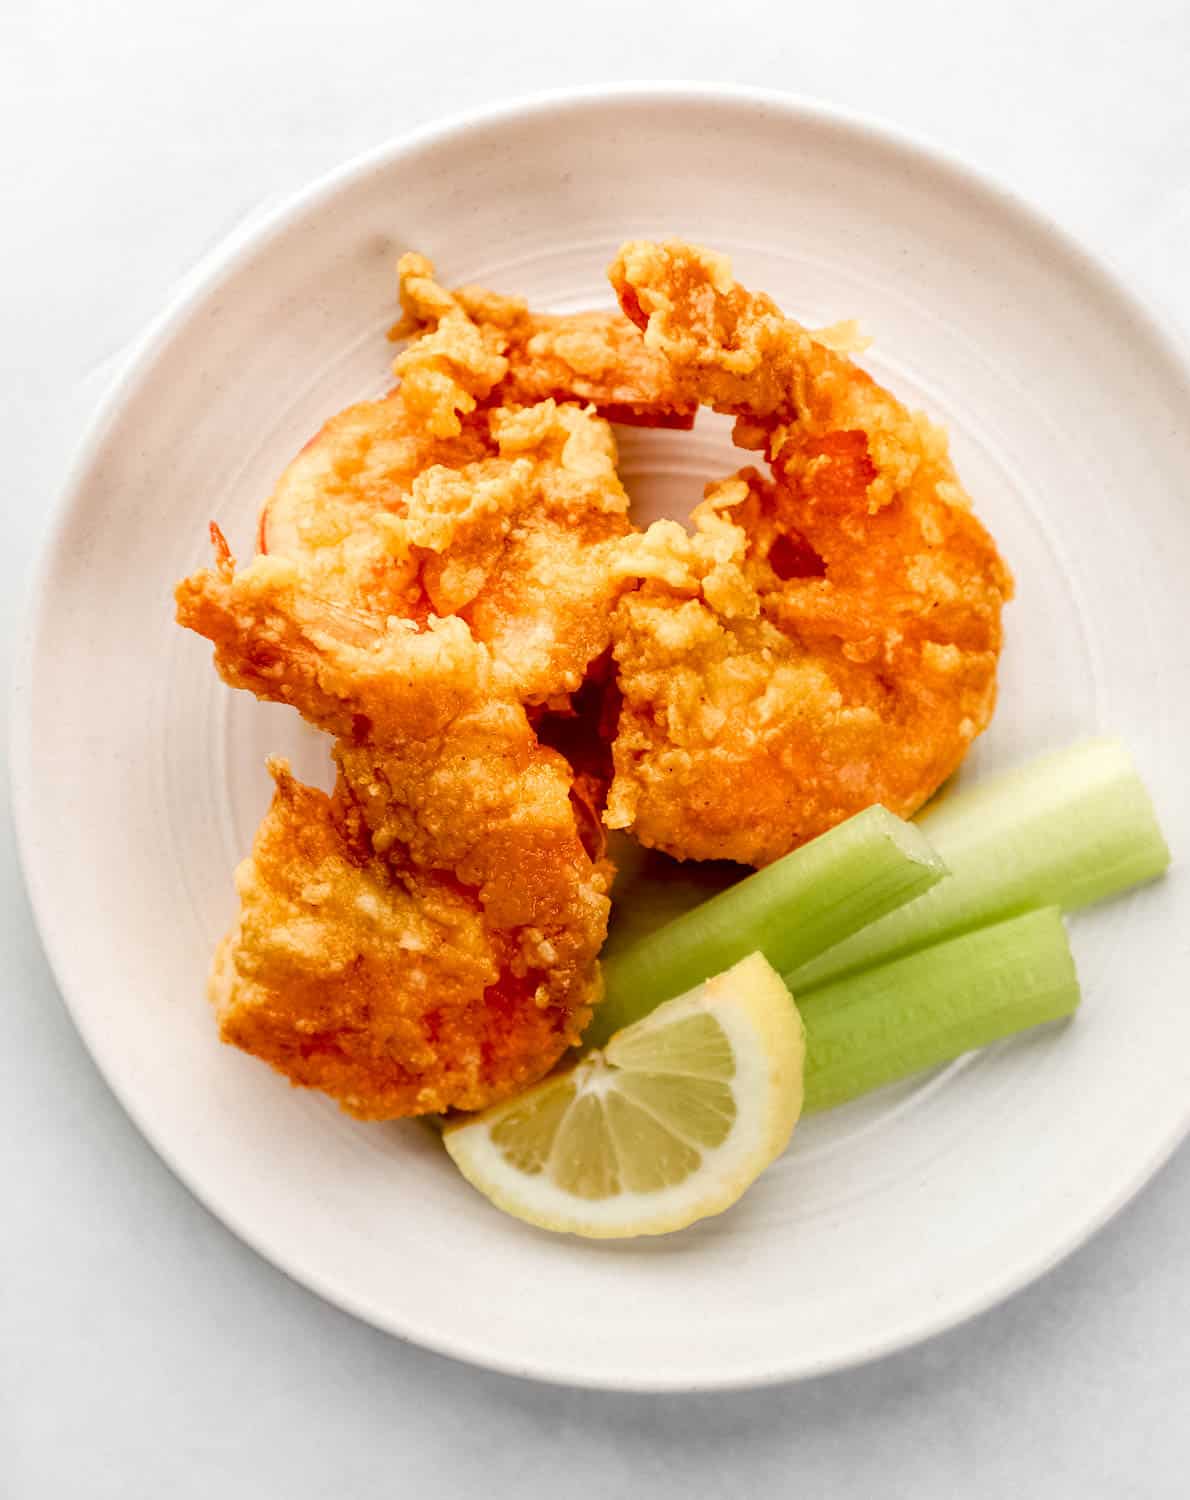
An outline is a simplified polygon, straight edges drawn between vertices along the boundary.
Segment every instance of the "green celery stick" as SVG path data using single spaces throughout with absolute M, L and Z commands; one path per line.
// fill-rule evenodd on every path
M 1079 985 L 1060 911 L 1052 906 L 980 929 L 830 983 L 797 1001 L 807 1032 L 804 1112 L 826 1110 L 884 1085 L 938 1065 L 1028 1027 L 1070 1016 L 1080 1003 Z
M 1104 739 L 1084 742 L 941 798 L 917 821 L 950 870 L 949 878 L 813 959 L 789 966 L 781 972 L 799 1000 L 822 984 L 953 936 L 1046 905 L 1070 911 L 1103 899 L 1162 874 L 1170 857 L 1150 800 L 1125 749 L 1116 741 Z
M 642 1018 L 662 1002 L 689 989 L 755 951 L 760 951 L 779 972 L 794 968 L 938 882 L 946 870 L 919 829 L 875 805 L 642 938 L 604 956 L 606 994 L 584 1039 L 584 1045 L 602 1046 L 615 1031 Z

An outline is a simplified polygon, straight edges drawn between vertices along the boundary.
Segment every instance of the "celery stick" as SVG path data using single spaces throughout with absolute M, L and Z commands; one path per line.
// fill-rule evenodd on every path
M 607 994 L 583 1040 L 585 1045 L 600 1046 L 617 1030 L 643 1017 L 662 1002 L 688 990 L 758 949 L 778 971 L 794 968 L 939 881 L 946 869 L 918 829 L 875 805 L 661 927 L 648 936 L 606 956 L 603 967 Z
M 807 1032 L 804 1111 L 829 1109 L 878 1087 L 935 1066 L 1025 1028 L 1071 1015 L 1079 1003 L 1079 986 L 1061 914 L 1051 906 L 981 929 L 828 984 L 797 1001 Z
M 948 937 L 1042 906 L 1055 905 L 1069 912 L 1158 876 L 1168 866 L 1169 854 L 1147 793 L 1122 745 L 1112 740 L 1087 741 L 944 797 L 917 821 L 951 871 L 949 878 L 811 961 L 782 970 L 787 983 L 799 999 L 823 983 L 922 948 Z

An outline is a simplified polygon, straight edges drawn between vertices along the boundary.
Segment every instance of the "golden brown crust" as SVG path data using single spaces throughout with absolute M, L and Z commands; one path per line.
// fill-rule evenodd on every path
M 571 795 L 574 773 L 562 756 L 539 745 L 524 708 L 508 691 L 509 676 L 460 619 L 432 620 L 424 632 L 402 619 L 378 626 L 304 593 L 300 569 L 290 562 L 264 556 L 239 573 L 225 555 L 216 570 L 195 575 L 178 586 L 179 620 L 215 642 L 217 667 L 228 682 L 293 707 L 335 738 L 340 781 L 333 805 L 284 776 L 252 859 L 240 874 L 242 916 L 216 962 L 225 1035 L 303 1082 L 328 1089 L 352 1112 L 377 1118 L 433 1109 L 478 1107 L 537 1079 L 578 1039 L 599 993 L 597 957 L 607 927 L 609 871 L 586 852 Z M 271 929 L 295 922 L 306 938 L 302 968 L 286 973 Z M 429 943 L 414 917 L 430 901 L 454 936 Z M 421 1036 L 426 1009 L 438 1015 L 432 1048 Z M 311 1024 L 322 1040 L 312 1053 L 306 1039 Z M 365 1084 L 359 1068 L 363 1052 L 372 1060 Z M 367 1016 L 384 1017 L 369 1041 Z M 307 901 L 328 882 L 331 895 Z M 339 961 L 358 948 L 355 966 Z
M 614 653 L 624 705 L 614 748 L 616 774 L 605 820 L 676 857 L 766 863 L 876 801 L 903 815 L 914 812 L 955 768 L 993 713 L 1002 604 L 1011 594 L 1011 578 L 957 481 L 941 430 L 906 409 L 846 357 L 818 343 L 770 302 L 735 285 L 726 260 L 687 245 L 627 245 L 610 273 L 627 313 L 642 323 L 648 345 L 668 360 L 680 390 L 738 417 L 737 440 L 768 453 L 775 481 L 748 470 L 709 489 L 691 535 L 668 521 L 622 543 L 619 565 L 641 584 L 617 606 Z
M 629 530 L 628 499 L 616 472 L 616 448 L 609 426 L 590 411 L 546 401 L 528 409 L 493 407 L 461 420 L 458 434 L 429 438 L 405 403 L 405 386 L 382 402 L 360 403 L 331 420 L 289 466 L 262 511 L 260 552 L 298 566 L 306 593 L 381 627 L 393 615 L 423 626 L 431 615 L 462 617 L 510 676 L 515 692 L 527 704 L 558 704 L 579 688 L 591 662 L 609 647 L 611 610 L 623 586 L 607 565 L 608 546 Z
M 434 266 L 424 257 L 412 254 L 402 257 L 398 268 L 403 318 L 392 331 L 393 338 L 412 340 L 404 358 L 414 356 L 425 341 L 440 334 L 445 324 L 462 312 L 477 330 L 485 347 L 501 354 L 507 369 L 492 386 L 486 399 L 499 406 L 529 406 L 545 400 L 591 404 L 608 420 L 646 426 L 690 428 L 699 403 L 680 393 L 666 361 L 647 348 L 636 327 L 620 312 L 590 311 L 565 315 L 534 314 L 523 301 L 470 285 L 449 293 L 434 280 Z
M 353 826 L 349 800 L 301 786 L 280 761 L 272 766 L 277 791 L 250 853 L 236 873 L 242 908 L 236 926 L 219 948 L 210 987 L 223 1038 L 263 1059 L 300 1085 L 325 1090 L 351 1113 L 370 1120 L 480 1106 L 530 1085 L 576 1040 L 597 992 L 593 967 L 563 997 L 543 992 L 537 972 L 518 964 L 513 935 L 494 926 L 475 891 L 446 874 L 406 869 L 398 879 Z

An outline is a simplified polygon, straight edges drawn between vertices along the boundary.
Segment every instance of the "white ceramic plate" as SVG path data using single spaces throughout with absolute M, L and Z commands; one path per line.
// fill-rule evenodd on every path
M 266 752 L 285 751 L 310 777 L 326 778 L 326 744 L 289 714 L 220 685 L 206 644 L 172 625 L 172 583 L 206 558 L 210 517 L 248 554 L 256 509 L 282 465 L 332 410 L 386 386 L 396 255 L 411 245 L 431 253 L 448 282 L 476 280 L 560 310 L 609 301 L 603 268 L 626 236 L 683 234 L 732 253 L 740 276 L 813 325 L 857 314 L 877 339 L 868 361 L 875 374 L 949 424 L 959 468 L 1016 573 L 998 717 L 962 774 L 973 776 L 1091 731 L 1118 732 L 1138 755 L 1176 851 L 1189 837 L 1186 793 L 1190 407 L 1186 369 L 1157 328 L 1109 276 L 1036 215 L 959 166 L 876 127 L 778 97 L 703 90 L 651 89 L 537 101 L 424 134 L 376 153 L 318 185 L 222 262 L 160 325 L 95 428 L 57 521 L 37 592 L 17 711 L 15 797 L 28 879 L 47 948 L 78 1026 L 116 1093 L 173 1169 L 244 1239 L 312 1289 L 383 1328 L 463 1359 L 543 1379 L 622 1388 L 729 1387 L 824 1371 L 901 1347 L 986 1307 L 1056 1263 L 1136 1192 L 1185 1132 L 1190 1101 L 1190 1015 L 1182 875 L 1075 922 L 1086 1008 L 1070 1029 L 1031 1037 L 802 1127 L 786 1156 L 729 1215 L 668 1239 L 612 1246 L 548 1237 L 501 1216 L 466 1186 L 423 1126 L 361 1126 L 217 1041 L 202 989 L 212 947 L 234 911 L 231 875 L 267 802 Z M 696 434 L 625 434 L 624 469 L 643 516 L 689 509 L 706 477 L 736 462 L 720 425 L 703 419 Z

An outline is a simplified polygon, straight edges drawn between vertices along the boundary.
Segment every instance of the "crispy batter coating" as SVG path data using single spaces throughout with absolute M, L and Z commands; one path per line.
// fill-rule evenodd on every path
M 525 302 L 470 285 L 449 293 L 434 280 L 434 266 L 426 257 L 411 253 L 402 257 L 397 267 L 403 316 L 392 332 L 393 338 L 414 340 L 403 358 L 416 357 L 419 347 L 463 313 L 478 330 L 484 348 L 499 352 L 507 361 L 506 371 L 490 390 L 488 400 L 504 406 L 529 406 L 545 400 L 591 404 L 608 420 L 634 425 L 691 428 L 699 402 L 679 392 L 666 361 L 648 348 L 635 325 L 621 313 L 594 311 L 565 315 L 531 313 Z
M 905 816 L 915 811 L 956 767 L 993 712 L 1002 608 L 1012 581 L 953 472 L 943 431 L 905 408 L 846 357 L 815 340 L 769 301 L 736 285 L 726 260 L 691 246 L 627 245 L 610 273 L 626 313 L 644 328 L 647 345 L 667 359 L 680 391 L 737 417 L 736 443 L 766 451 L 774 481 L 749 469 L 709 489 L 690 534 L 666 521 L 622 543 L 619 566 L 642 584 L 617 606 L 613 649 L 623 701 L 606 822 L 676 857 L 766 863 L 876 801 Z
M 356 403 L 330 419 L 287 466 L 260 512 L 257 549 L 262 553 L 289 559 L 301 566 L 310 592 L 379 621 L 393 615 L 422 620 L 432 610 L 420 577 L 420 555 L 392 542 L 391 519 L 406 516 L 416 479 L 436 466 L 449 473 L 485 459 L 493 452 L 486 417 L 460 422 L 460 432 L 452 438 L 437 438 L 427 432 L 398 391 L 381 400 Z
M 266 1061 L 298 1084 L 323 1089 L 359 1118 L 380 1119 L 481 1106 L 533 1083 L 575 1037 L 583 1012 L 540 1000 L 538 974 L 519 965 L 514 932 L 495 924 L 476 890 L 443 873 L 408 867 L 399 872 L 373 852 L 352 800 L 340 787 L 332 797 L 296 782 L 283 762 L 271 762 L 277 792 L 248 857 L 235 873 L 242 907 L 235 927 L 220 946 L 209 984 L 223 1038 Z
M 610 545 L 628 531 L 628 498 L 617 476 L 615 440 L 606 422 L 587 409 L 546 399 L 529 408 L 475 407 L 508 367 L 493 338 L 451 299 L 433 331 L 416 340 L 396 361 L 402 385 L 384 401 L 359 403 L 332 419 L 287 468 L 261 515 L 259 550 L 300 564 L 308 592 L 378 623 L 393 615 L 422 623 L 432 614 L 463 618 L 508 673 L 515 694 L 525 703 L 558 706 L 582 685 L 589 663 L 609 647 L 611 610 L 623 585 L 608 566 Z
M 500 455 L 456 471 L 432 468 L 418 479 L 402 531 L 409 547 L 421 555 L 421 582 L 436 615 L 456 615 L 468 623 L 476 639 L 488 645 L 522 703 L 560 707 L 581 687 L 591 663 L 609 647 L 611 614 L 624 583 L 609 566 L 616 545 L 629 529 L 627 496 L 617 477 L 614 439 L 607 424 L 587 411 L 547 400 L 529 409 L 492 409 L 489 424 Z
M 215 979 L 224 1033 L 302 1082 L 326 1088 L 354 1113 L 378 1119 L 431 1110 L 480 1107 L 540 1077 L 579 1036 L 599 995 L 598 954 L 606 929 L 610 867 L 585 845 L 572 792 L 573 772 L 561 754 L 540 745 L 521 704 L 506 693 L 507 675 L 461 619 L 431 620 L 426 630 L 394 617 L 383 626 L 307 594 L 299 566 L 268 555 L 238 573 L 224 546 L 218 567 L 184 580 L 177 592 L 179 621 L 214 641 L 217 668 L 229 683 L 292 706 L 335 738 L 340 784 L 331 803 L 284 778 L 241 887 L 242 918 L 220 951 Z M 403 962 L 363 945 L 358 966 L 345 977 L 337 958 L 364 942 L 397 937 L 419 901 L 430 899 L 468 929 L 465 943 L 423 944 L 412 927 L 418 956 L 409 988 L 370 993 L 401 978 Z M 286 977 L 268 934 L 270 908 L 280 921 L 306 886 L 319 890 L 317 874 L 301 875 L 307 847 L 332 863 L 331 897 L 313 914 L 301 907 L 309 942 L 300 983 Z M 342 892 L 354 891 L 343 862 L 365 871 L 369 923 L 363 927 Z M 311 1026 L 323 1038 L 315 1077 L 302 1041 Z M 386 1018 L 371 1041 L 354 1033 L 368 1014 Z M 327 1015 L 339 1017 L 351 1036 L 336 1052 Z M 325 994 L 319 991 L 318 950 L 328 954 Z M 371 1074 L 360 1074 L 359 1056 L 370 1047 Z M 421 1038 L 411 1052 L 401 1046 L 415 1031 Z M 445 1006 L 447 1019 L 423 1020 Z M 300 825 L 314 823 L 303 845 Z M 405 1014 L 414 1030 L 396 1026 Z

